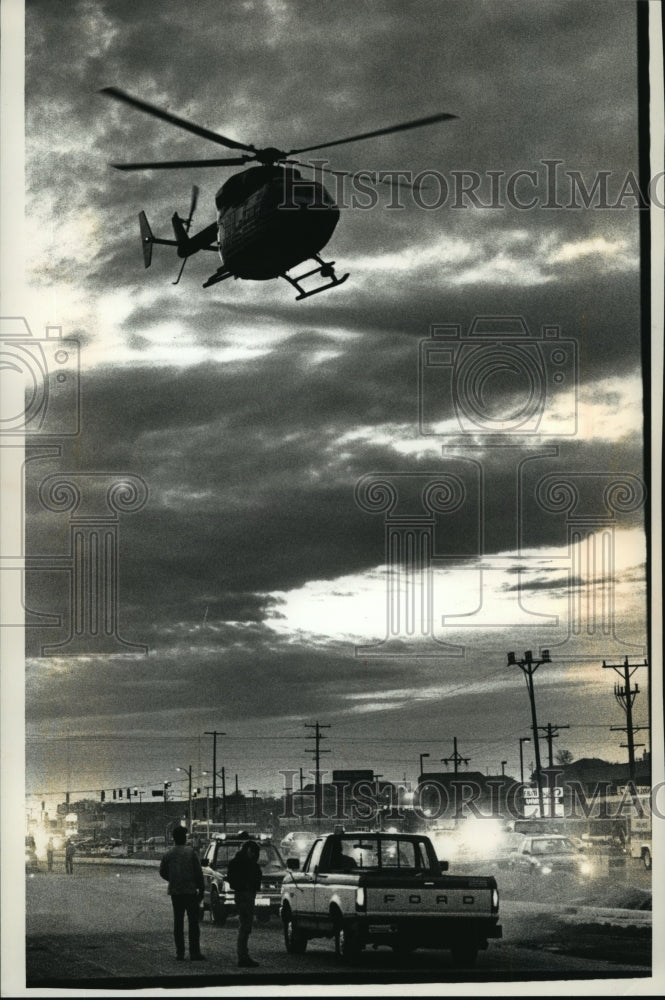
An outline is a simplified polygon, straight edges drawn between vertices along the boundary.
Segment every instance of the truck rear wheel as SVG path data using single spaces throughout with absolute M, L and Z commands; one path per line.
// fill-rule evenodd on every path
M 355 960 L 359 954 L 361 950 L 357 935 L 351 928 L 343 923 L 339 923 L 335 933 L 335 952 L 337 957 L 344 962 L 351 962 Z
M 301 930 L 294 925 L 293 916 L 289 910 L 284 916 L 283 920 L 284 936 L 285 945 L 287 953 L 292 954 L 304 954 L 306 950 L 308 940 Z
M 476 943 L 463 942 L 453 945 L 451 949 L 453 964 L 457 967 L 473 967 L 476 961 L 479 949 Z
M 644 866 L 646 870 L 652 870 L 652 862 L 651 853 L 649 849 L 645 848 L 642 854 L 642 858 Z

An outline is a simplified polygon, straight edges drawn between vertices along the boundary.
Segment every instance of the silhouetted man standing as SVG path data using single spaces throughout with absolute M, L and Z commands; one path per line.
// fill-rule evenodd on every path
M 252 928 L 256 893 L 261 887 L 262 870 L 258 864 L 259 848 L 255 841 L 247 840 L 229 863 L 228 878 L 231 887 L 235 892 L 235 899 L 239 922 L 237 945 L 238 967 L 255 967 L 259 964 L 251 959 L 248 952 L 248 941 Z
M 185 956 L 184 919 L 186 912 L 188 920 L 188 939 L 190 960 L 197 961 L 206 960 L 200 951 L 199 906 L 204 894 L 204 883 L 202 869 L 198 857 L 192 847 L 186 844 L 187 831 L 182 825 L 173 829 L 174 846 L 162 857 L 159 870 L 160 876 L 168 882 L 168 892 L 171 897 L 174 920 L 174 936 L 177 960 L 183 960 Z

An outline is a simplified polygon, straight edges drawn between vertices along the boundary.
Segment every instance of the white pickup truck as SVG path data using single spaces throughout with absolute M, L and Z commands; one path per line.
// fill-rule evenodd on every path
M 352 961 L 366 945 L 386 945 L 405 955 L 419 947 L 451 950 L 455 965 L 472 966 L 479 950 L 487 948 L 488 939 L 503 936 L 499 921 L 499 896 L 495 878 L 447 875 L 448 863 L 439 861 L 428 836 L 418 834 L 362 833 L 345 832 L 321 835 L 313 844 L 301 870 L 298 859 L 287 859 L 288 872 L 282 884 L 281 911 L 286 949 L 290 954 L 302 954 L 311 938 L 334 938 L 336 951 L 342 960 Z

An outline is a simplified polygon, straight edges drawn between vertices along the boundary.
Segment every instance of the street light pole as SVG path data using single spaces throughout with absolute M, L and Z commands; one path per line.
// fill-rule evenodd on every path
M 523 744 L 527 742 L 531 742 L 531 737 L 521 737 L 519 740 L 520 764 L 520 780 L 522 785 L 524 785 L 524 776 L 523 753 Z
M 176 768 L 177 771 L 183 771 L 188 773 L 188 823 L 189 831 L 191 834 L 192 824 L 192 765 L 190 764 L 187 768 L 179 767 Z
M 505 777 L 505 767 L 508 762 L 506 761 L 508 760 L 501 760 L 502 777 Z
M 534 673 L 541 664 L 551 662 L 549 649 L 542 649 L 540 660 L 535 660 L 531 650 L 526 651 L 523 660 L 517 660 L 514 652 L 508 652 L 507 657 L 508 666 L 515 665 L 519 666 L 525 676 L 530 703 L 532 719 L 532 729 L 536 763 L 536 778 L 538 793 L 540 818 L 544 818 L 544 811 L 540 755 L 533 680 Z
M 423 773 L 423 762 L 424 758 L 429 758 L 430 754 L 428 753 L 420 753 L 419 757 L 420 759 L 420 768 L 419 777 L 421 777 Z

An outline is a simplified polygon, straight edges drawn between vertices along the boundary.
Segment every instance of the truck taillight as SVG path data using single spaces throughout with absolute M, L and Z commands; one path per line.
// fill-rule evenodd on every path
M 498 913 L 499 909 L 499 894 L 498 889 L 494 888 L 491 895 L 491 913 Z
M 356 889 L 356 910 L 366 910 L 367 901 L 366 896 L 366 888 L 363 886 L 361 886 Z

